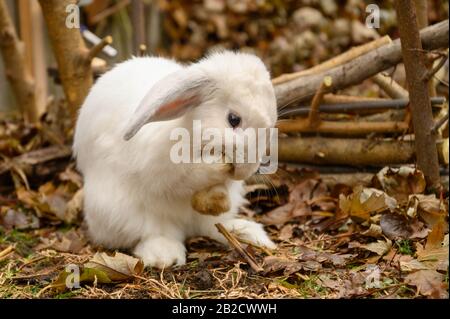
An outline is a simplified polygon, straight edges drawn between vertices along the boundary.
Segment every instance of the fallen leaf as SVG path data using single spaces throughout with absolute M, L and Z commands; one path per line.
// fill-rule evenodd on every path
M 370 188 L 356 187 L 353 193 L 348 196 L 340 195 L 339 202 L 339 206 L 342 211 L 349 214 L 356 222 L 368 221 L 370 219 L 371 213 L 381 212 L 385 210 L 393 210 L 397 205 L 396 200 L 383 192 L 376 189 Z
M 136 275 L 141 274 L 144 268 L 143 262 L 139 259 L 119 252 L 116 252 L 114 256 L 110 256 L 103 252 L 99 253 L 97 252 L 94 256 L 89 262 L 85 264 L 85 268 L 96 269 L 103 271 L 108 277 L 112 281 L 121 281 L 126 280 Z
M 383 234 L 382 229 L 379 225 L 374 224 L 370 224 L 370 225 L 369 229 L 368 229 L 361 233 L 361 234 L 365 236 L 377 238 L 382 237 Z
M 405 216 L 395 213 L 386 213 L 381 216 L 380 224 L 382 231 L 388 238 L 393 240 L 398 239 L 405 239 L 410 237 L 412 233 L 412 230 L 408 220 Z
M 395 168 L 385 167 L 377 173 L 376 178 L 384 192 L 401 202 L 408 200 L 409 195 L 414 194 L 420 194 L 425 191 L 426 185 L 425 177 L 421 171 L 409 166 L 403 166 L 399 168 Z
M 39 228 L 40 224 L 39 219 L 35 215 L 31 214 L 26 214 L 20 210 L 16 210 L 8 208 L 6 208 L 6 211 L 0 215 L 0 225 L 4 226 L 7 229 L 29 229 L 27 228 L 35 229 Z
M 405 283 L 412 285 L 417 287 L 419 293 L 426 296 L 431 296 L 437 298 L 448 298 L 448 292 L 444 281 L 446 276 L 434 270 L 419 270 L 410 274 L 405 277 Z
M 371 243 L 363 245 L 359 247 L 375 253 L 379 255 L 380 256 L 382 256 L 388 252 L 392 247 L 392 241 L 388 240 L 384 241 L 383 240 L 379 240 L 376 242 Z
M 408 200 L 408 204 L 407 215 L 411 217 L 420 217 L 428 226 L 432 227 L 443 218 L 447 215 L 448 209 L 443 202 L 439 199 L 433 194 L 429 195 L 411 195 Z
M 265 274 L 278 272 L 283 271 L 284 276 L 287 276 L 297 272 L 303 269 L 303 265 L 299 262 L 294 260 L 290 260 L 286 258 L 284 258 L 273 256 L 266 256 L 264 260 L 263 266 Z
M 292 212 L 296 204 L 292 203 L 287 203 L 286 205 L 280 206 L 269 212 L 263 215 L 261 219 L 261 222 L 267 225 L 282 225 L 286 223 L 288 221 L 292 219 Z

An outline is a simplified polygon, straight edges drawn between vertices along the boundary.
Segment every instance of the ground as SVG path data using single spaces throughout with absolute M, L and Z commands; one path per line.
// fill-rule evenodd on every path
M 448 190 L 428 192 L 422 173 L 413 168 L 385 169 L 370 180 L 352 185 L 326 181 L 321 174 L 309 169 L 297 169 L 282 164 L 277 174 L 249 181 L 247 196 L 251 205 L 242 209 L 243 218 L 250 218 L 263 223 L 278 247 L 272 251 L 240 241 L 245 253 L 241 254 L 234 248 L 229 249 L 207 238 L 195 238 L 187 241 L 188 253 L 187 264 L 162 270 L 144 269 L 141 262 L 125 251 L 117 253 L 92 246 L 86 237 L 81 208 L 82 180 L 65 150 L 45 145 L 47 127 L 28 127 L 9 121 L 2 129 L 11 131 L 12 139 L 1 144 L 3 154 L 10 154 L 12 159 L 0 168 L 2 182 L 0 226 L 0 298 L 444 298 L 448 296 Z M 74 268 L 80 275 L 80 286 L 68 289 L 65 282 L 71 283 Z M 252 258 L 256 263 L 251 268 L 247 258 Z

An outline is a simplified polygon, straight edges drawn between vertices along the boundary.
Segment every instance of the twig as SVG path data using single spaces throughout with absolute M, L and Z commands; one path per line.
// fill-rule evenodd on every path
M 444 66 L 448 58 L 448 54 L 441 58 L 441 59 L 437 65 L 431 69 L 430 69 L 423 75 L 422 80 L 423 81 L 428 81 Z
M 358 101 L 345 103 L 327 104 L 323 104 L 319 106 L 319 111 L 323 113 L 359 113 L 381 111 L 392 109 L 398 110 L 403 109 L 409 104 L 409 99 L 373 99 L 369 101 Z M 283 112 L 280 116 L 281 117 L 305 115 L 310 113 L 310 107 L 301 106 L 295 108 L 289 109 Z M 433 106 L 445 103 L 445 97 L 435 97 L 431 99 L 431 105 Z
M 89 49 L 86 59 L 86 61 L 90 64 L 91 62 L 103 49 L 105 47 L 108 45 L 112 44 L 113 40 L 111 36 L 105 36 L 100 42 Z
M 15 248 L 12 244 L 11 246 L 9 246 L 5 249 L 0 252 L 0 261 L 1 261 L 6 258 L 9 254 L 13 252 Z
M 330 133 L 349 136 L 353 136 L 364 135 L 372 133 L 402 133 L 409 129 L 407 123 L 390 121 L 384 122 L 367 122 L 345 121 L 321 121 L 318 126 L 314 128 L 310 127 L 308 119 L 302 118 L 290 120 L 282 120 L 278 122 L 276 126 L 280 132 L 285 133 L 297 132 L 304 133 Z
M 445 124 L 446 121 L 448 121 L 449 115 L 448 111 L 444 116 L 435 123 L 431 131 L 432 131 L 433 134 L 436 134 L 438 130 L 441 126 Z
M 245 244 L 250 245 L 263 251 L 265 254 L 270 256 L 273 255 L 271 251 L 265 247 L 258 245 L 248 240 L 238 237 L 236 237 L 238 241 Z
M 332 84 L 332 78 L 328 76 L 325 76 L 319 88 L 313 98 L 311 104 L 310 113 L 309 111 L 308 121 L 309 127 L 313 128 L 317 127 L 320 123 L 320 117 L 319 106 L 323 99 L 324 94 L 331 88 Z
M 262 272 L 263 268 L 259 265 L 255 259 L 246 252 L 239 242 L 232 234 L 228 232 L 222 224 L 219 223 L 215 224 L 215 225 L 218 230 L 225 238 L 229 243 L 248 263 L 251 268 L 256 272 Z
M 328 93 L 330 94 L 325 94 L 323 98 L 323 103 L 328 104 L 340 104 L 344 103 L 363 102 L 369 102 L 373 101 L 390 100 L 386 98 L 370 97 L 364 97 L 347 95 L 343 95 Z
M 396 99 L 407 99 L 409 94 L 408 95 L 408 91 L 401 86 L 395 81 L 393 79 L 386 76 L 382 73 L 378 73 L 371 79 L 390 97 Z

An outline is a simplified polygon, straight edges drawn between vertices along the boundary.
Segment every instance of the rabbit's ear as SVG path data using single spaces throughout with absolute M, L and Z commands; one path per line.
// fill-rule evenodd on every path
M 142 100 L 136 110 L 133 116 L 127 125 L 124 139 L 129 140 L 146 124 L 151 122 L 171 120 L 180 117 L 189 109 L 202 103 L 205 93 L 211 85 L 211 81 L 201 73 L 191 69 L 191 70 L 184 69 L 171 74 L 156 83 L 149 91 Z

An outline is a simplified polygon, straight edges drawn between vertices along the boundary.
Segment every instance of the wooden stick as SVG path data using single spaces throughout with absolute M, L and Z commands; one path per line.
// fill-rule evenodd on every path
M 423 81 L 427 81 L 431 80 L 434 75 L 444 66 L 448 59 L 448 53 L 444 56 L 443 56 L 437 64 L 426 72 L 423 77 L 422 79 Z
M 278 155 L 279 161 L 296 163 L 320 165 L 335 165 L 364 166 L 369 166 L 373 165 L 378 166 L 413 163 L 415 158 L 414 141 L 380 140 L 356 139 L 329 138 L 319 137 L 286 137 L 278 139 Z M 440 160 L 444 165 L 446 160 L 445 153 L 448 152 L 448 139 L 444 139 L 435 145 L 439 151 L 440 156 Z
M 2 260 L 8 255 L 13 252 L 15 248 L 11 245 L 12 246 L 9 246 L 5 249 L 1 251 L 0 252 L 0 261 Z
M 322 101 L 323 97 L 326 92 L 330 90 L 332 83 L 332 78 L 328 76 L 326 76 L 323 80 L 312 101 L 310 110 L 308 118 L 308 123 L 310 128 L 316 128 L 320 123 L 320 117 L 319 106 Z
M 373 50 L 387 44 L 391 43 L 392 41 L 389 36 L 385 36 L 365 44 L 355 47 L 333 58 L 311 68 L 303 71 L 288 74 L 284 74 L 278 77 L 273 79 L 272 82 L 275 85 L 287 82 L 302 76 L 314 74 L 325 71 L 348 62 L 355 58 Z
M 408 86 L 414 131 L 415 135 L 415 147 L 418 167 L 423 172 L 429 186 L 437 190 L 440 184 L 438 154 L 436 148 L 436 136 L 430 133 L 434 123 L 432 114 L 428 87 L 428 83 L 423 80 L 423 75 L 427 73 L 426 59 L 426 55 L 422 50 L 421 37 L 416 19 L 416 14 L 414 6 L 410 0 L 398 0 L 393 3 L 397 12 L 398 22 L 398 27 L 401 39 L 402 52 Z
M 0 175 L 8 171 L 14 164 L 19 165 L 35 165 L 47 162 L 52 160 L 69 157 L 71 154 L 71 148 L 66 146 L 65 147 L 55 146 L 49 146 L 49 147 L 38 149 L 12 158 L 10 163 L 0 163 Z
M 326 104 L 339 104 L 343 103 L 362 102 L 366 102 L 388 100 L 390 100 L 386 98 L 370 97 L 364 97 L 345 95 L 341 95 L 329 93 L 324 95 L 323 99 L 323 103 Z
M 407 99 L 408 97 L 408 91 L 391 78 L 387 76 L 386 76 L 382 73 L 377 73 L 372 79 L 388 96 L 394 99 Z
M 215 225 L 218 230 L 225 238 L 229 243 L 248 263 L 251 268 L 256 272 L 261 272 L 264 270 L 263 269 L 252 256 L 247 253 L 236 238 L 229 232 L 226 229 L 222 224 L 219 223 L 215 224 Z
M 142 0 L 132 0 L 131 5 L 132 16 L 133 36 L 133 51 L 135 55 L 140 55 L 141 49 L 141 45 L 145 44 L 146 40 L 145 31 L 145 15 L 144 17 L 145 11 L 144 4 Z
M 333 90 L 339 90 L 352 85 L 358 84 L 367 79 L 401 62 L 402 58 L 400 39 L 398 39 L 391 43 L 380 47 L 360 56 L 332 69 L 314 74 L 302 76 L 286 82 L 275 85 L 275 90 L 278 107 L 281 108 L 295 102 L 310 100 L 314 95 L 324 76 L 328 75 L 333 78 Z M 434 50 L 448 46 L 449 20 L 446 20 L 439 23 L 423 29 L 420 33 L 424 50 Z
M 281 133 L 289 133 L 293 132 L 304 133 L 329 133 L 350 136 L 357 136 L 366 135 L 372 133 L 402 133 L 408 130 L 408 124 L 403 122 L 371 122 L 339 121 L 321 121 L 317 127 L 310 127 L 308 119 L 302 118 L 291 120 L 282 120 L 278 122 L 276 126 Z
M 105 46 L 106 47 L 107 45 L 111 45 L 113 41 L 113 38 L 110 36 L 106 36 L 98 43 L 89 49 L 89 51 L 86 58 L 89 63 L 91 63 L 93 59 L 99 55 Z
M 436 134 L 440 127 L 446 123 L 444 122 L 447 122 L 449 118 L 449 113 L 447 112 L 444 116 L 435 123 L 431 131 L 432 131 L 433 134 Z
M 36 87 L 29 67 L 27 67 L 27 62 L 24 48 L 24 44 L 18 37 L 7 8 L 5 0 L 0 0 L 0 49 L 3 58 L 6 76 L 10 83 L 17 102 L 18 107 L 21 111 L 26 121 L 34 123 L 38 121 L 38 109 L 40 109 L 37 104 L 36 91 Z
M 356 98 L 354 102 L 335 104 L 321 104 L 319 107 L 319 111 L 323 113 L 371 113 L 383 111 L 391 109 L 398 110 L 404 109 L 409 103 L 409 99 L 375 99 L 358 101 Z M 305 115 L 310 113 L 310 108 L 302 106 L 298 107 L 290 108 L 282 112 L 281 117 Z M 431 106 L 440 105 L 446 102 L 445 97 L 435 97 L 431 99 Z

